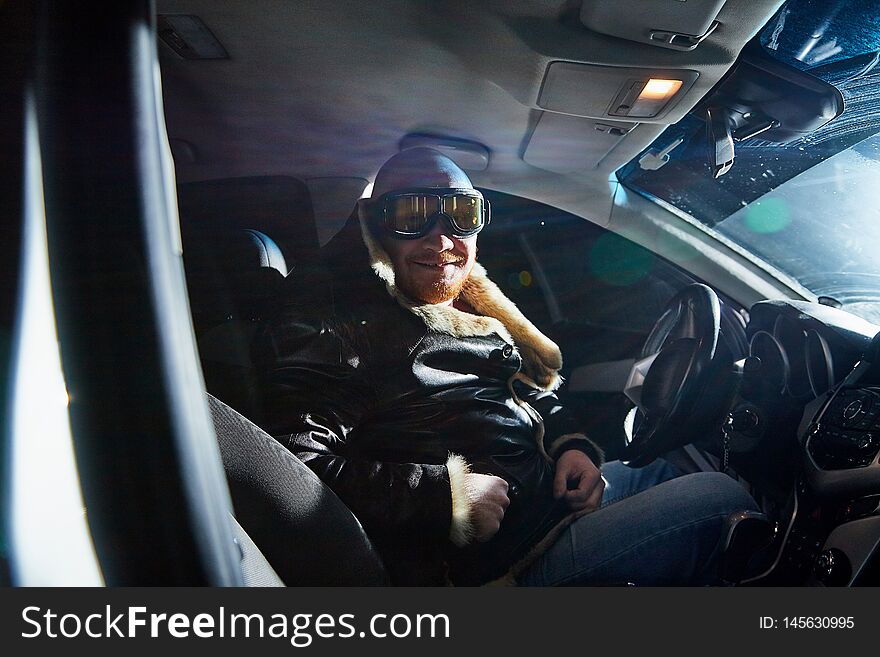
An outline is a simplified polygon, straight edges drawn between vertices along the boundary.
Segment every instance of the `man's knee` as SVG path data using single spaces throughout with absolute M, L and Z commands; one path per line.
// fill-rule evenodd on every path
M 749 494 L 738 482 L 727 475 L 719 472 L 702 472 L 685 475 L 665 484 L 674 484 L 680 488 L 681 501 L 696 506 L 703 515 L 726 515 L 737 511 L 752 510 L 758 510 L 757 504 Z

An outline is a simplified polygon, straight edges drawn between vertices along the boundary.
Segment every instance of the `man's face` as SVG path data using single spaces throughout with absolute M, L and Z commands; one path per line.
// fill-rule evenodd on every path
M 452 234 L 446 221 L 441 218 L 434 225 L 429 233 L 419 239 L 401 240 L 385 235 L 379 239 L 392 261 L 397 287 L 410 298 L 424 303 L 439 304 L 451 301 L 457 297 L 473 268 L 477 249 L 477 234 L 463 239 Z

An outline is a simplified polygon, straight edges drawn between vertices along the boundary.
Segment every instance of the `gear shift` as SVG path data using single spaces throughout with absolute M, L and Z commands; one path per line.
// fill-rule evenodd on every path
M 720 568 L 721 577 L 725 582 L 736 584 L 755 574 L 751 572 L 749 567 L 754 556 L 771 543 L 777 532 L 777 525 L 769 521 L 765 514 L 753 511 L 741 511 L 732 513 L 725 521 L 726 530 L 724 536 L 723 551 Z

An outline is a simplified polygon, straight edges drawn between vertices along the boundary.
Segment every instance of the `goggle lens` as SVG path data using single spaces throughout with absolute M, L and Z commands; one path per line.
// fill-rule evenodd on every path
M 387 227 L 396 232 L 408 234 L 418 234 L 425 226 L 428 219 L 439 212 L 440 200 L 438 196 L 424 195 L 413 195 L 400 196 L 390 199 L 386 209 L 386 217 Z
M 456 228 L 463 232 L 472 232 L 481 227 L 483 218 L 482 203 L 480 199 L 476 197 L 464 195 L 455 195 L 443 197 L 443 212 L 451 218 Z

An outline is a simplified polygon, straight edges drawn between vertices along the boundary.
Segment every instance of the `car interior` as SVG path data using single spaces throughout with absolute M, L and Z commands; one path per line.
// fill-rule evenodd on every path
M 867 28 L 879 10 L 864 0 L 515 0 L 237 1 L 155 0 L 92 13 L 49 2 L 1 4 L 4 104 L 14 109 L 0 141 L 11 176 L 3 185 L 4 243 L 3 361 L 8 370 L 4 472 L 4 577 L 11 583 L 193 584 L 271 586 L 389 584 L 380 558 L 354 514 L 295 456 L 263 429 L 261 377 L 250 347 L 284 295 L 321 284 L 322 250 L 342 227 L 384 161 L 404 149 L 428 145 L 456 161 L 492 204 L 492 223 L 480 237 L 479 260 L 510 299 L 561 348 L 564 358 L 560 398 L 607 455 L 636 467 L 663 455 L 685 471 L 726 471 L 747 489 L 763 509 L 727 519 L 722 575 L 730 586 L 860 586 L 880 584 L 880 274 L 872 269 L 872 210 L 867 190 L 880 179 L 880 114 L 880 32 Z

